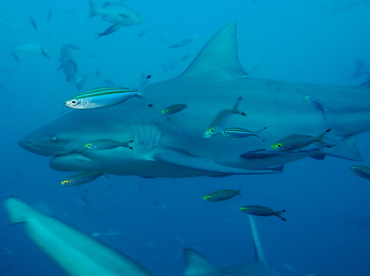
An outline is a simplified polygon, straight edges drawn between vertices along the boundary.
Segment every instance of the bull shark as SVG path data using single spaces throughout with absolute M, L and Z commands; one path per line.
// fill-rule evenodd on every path
M 185 71 L 179 77 L 148 85 L 143 92 L 145 100 L 138 98 L 132 98 L 122 104 L 106 108 L 87 110 L 77 110 L 63 116 L 21 138 L 18 143 L 24 149 L 43 156 L 53 156 L 49 164 L 52 169 L 59 171 L 102 171 L 107 174 L 124 175 L 136 175 L 144 177 L 169 177 L 226 176 L 236 174 L 263 173 L 275 172 L 274 167 L 308 157 L 313 157 L 319 160 L 328 155 L 355 161 L 363 161 L 355 145 L 356 135 L 370 130 L 370 81 L 355 87 L 331 86 L 252 78 L 243 70 L 238 58 L 236 34 L 236 23 L 230 23 L 217 32 L 207 43 Z M 293 134 L 314 136 L 328 129 L 332 129 L 325 137 L 331 141 L 330 147 L 310 145 L 301 150 L 267 155 L 262 158 L 249 158 L 243 153 L 259 150 L 271 152 L 271 146 L 277 141 Z M 252 129 L 265 128 L 260 139 L 253 137 L 232 139 L 217 135 L 207 138 L 203 137 L 204 132 L 217 115 L 226 110 L 230 110 L 239 98 L 238 109 L 247 115 L 232 114 L 224 126 Z M 85 143 L 100 139 L 123 141 L 133 140 L 133 150 L 118 148 L 110 150 L 90 151 L 84 148 Z M 186 108 L 180 112 L 170 115 L 162 115 L 161 110 L 175 104 L 187 104 Z M 322 106 L 328 107 L 325 121 L 320 111 L 305 100 L 307 96 L 317 99 Z M 148 107 L 147 102 L 152 103 L 152 107 Z
M 4 202 L 5 208 L 9 215 L 9 220 L 11 224 L 23 223 L 26 232 L 29 238 L 43 251 L 65 271 L 67 275 L 76 276 L 92 276 L 96 275 L 113 276 L 125 275 L 130 276 L 148 276 L 152 275 L 151 273 L 131 258 L 119 252 L 72 227 L 54 218 L 39 211 L 25 202 L 15 197 L 9 197 Z M 250 222 L 253 243 L 255 250 L 255 261 L 221 268 L 216 268 L 205 259 L 202 255 L 195 251 L 190 249 L 184 249 L 185 264 L 184 275 L 189 276 L 245 276 L 249 275 L 270 276 L 278 276 L 277 272 L 268 267 L 261 246 L 257 229 L 253 217 L 248 215 Z
M 72 44 L 63 44 L 61 47 L 59 61 L 60 59 L 61 64 L 59 68 L 59 69 L 63 69 L 64 73 L 65 73 L 67 82 L 74 81 L 77 89 L 81 90 L 85 81 L 86 81 L 87 75 L 81 76 L 79 77 L 76 75 L 78 70 L 77 68 L 77 64 L 73 61 L 71 51 L 71 49 L 79 49 L 79 48 Z

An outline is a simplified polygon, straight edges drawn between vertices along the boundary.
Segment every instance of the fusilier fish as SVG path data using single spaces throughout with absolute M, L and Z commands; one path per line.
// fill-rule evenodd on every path
M 232 114 L 239 114 L 245 116 L 247 115 L 245 113 L 238 110 L 238 107 L 242 98 L 243 97 L 239 97 L 236 103 L 232 109 L 223 110 L 218 113 L 218 114 L 208 127 L 205 132 L 204 134 L 204 138 L 209 138 L 219 133 L 222 128 L 226 125 Z
M 259 137 L 257 138 L 263 139 L 257 134 L 260 132 L 265 129 L 267 128 L 265 127 L 256 132 L 254 132 L 250 130 L 242 128 L 234 127 L 231 128 L 227 128 L 221 131 L 220 132 L 221 135 L 225 137 L 232 138 L 244 138 L 252 136 Z
M 176 104 L 172 105 L 162 110 L 161 113 L 166 115 L 170 115 L 181 111 L 186 108 L 187 105 L 185 104 Z
M 103 172 L 101 171 L 82 171 L 72 176 L 65 180 L 61 181 L 61 183 L 60 184 L 64 186 L 78 186 L 92 181 L 103 175 Z
M 220 190 L 210 193 L 205 196 L 203 196 L 203 200 L 205 201 L 214 202 L 226 200 L 232 198 L 237 195 L 241 195 L 240 192 L 240 188 L 239 190 L 235 190 L 228 189 L 224 190 Z
M 130 149 L 134 149 L 129 145 L 133 142 L 135 141 L 131 140 L 127 142 L 121 142 L 113 140 L 105 139 L 99 139 L 101 140 L 96 140 L 85 144 L 84 147 L 85 148 L 91 150 L 106 150 L 113 149 L 119 147 L 125 147 Z
M 326 120 L 326 111 L 328 108 L 323 106 L 319 100 L 311 96 L 307 95 L 303 98 L 306 98 L 304 99 L 310 103 L 310 104 L 321 112 L 324 120 Z
M 271 216 L 273 215 L 278 217 L 285 221 L 286 219 L 281 216 L 281 213 L 286 212 L 286 210 L 276 211 L 273 210 L 267 207 L 258 205 L 246 205 L 248 206 L 241 207 L 240 210 L 241 211 L 246 214 L 260 216 Z
M 102 36 L 105 36 L 110 34 L 118 30 L 122 25 L 120 24 L 113 24 L 104 31 L 101 33 L 95 33 L 98 35 L 96 39 L 98 39 Z
M 98 88 L 86 91 L 75 96 L 65 101 L 65 106 L 75 109 L 93 109 L 106 107 L 120 104 L 125 101 L 133 97 L 137 97 L 142 98 L 142 91 L 150 77 L 149 75 L 144 81 L 140 88 L 134 89 L 125 88 L 121 87 L 106 87 Z
M 102 5 L 102 7 L 97 7 L 92 0 L 90 0 L 90 13 L 89 17 L 92 17 L 96 15 L 101 15 L 102 19 L 106 21 L 118 24 L 125 26 L 137 25 L 137 24 L 141 23 L 141 19 L 138 13 L 128 6 L 121 3 L 108 2 Z
M 29 16 L 29 20 L 31 24 L 36 31 L 38 30 L 36 23 L 33 17 L 31 16 Z
M 351 167 L 350 165 L 350 170 L 354 173 L 359 176 L 367 179 L 370 180 L 370 168 L 366 166 L 360 165 L 352 165 Z
M 302 135 L 294 134 L 284 138 L 278 141 L 270 147 L 273 149 L 277 151 L 290 151 L 300 149 L 305 147 L 313 143 L 318 143 L 328 147 L 330 147 L 322 140 L 326 134 L 331 130 L 329 129 L 323 133 L 318 136 L 314 137 L 309 135 Z

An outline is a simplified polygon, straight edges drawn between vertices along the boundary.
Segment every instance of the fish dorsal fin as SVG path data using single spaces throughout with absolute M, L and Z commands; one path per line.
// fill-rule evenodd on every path
M 236 23 L 234 22 L 225 26 L 214 35 L 203 48 L 193 61 L 181 76 L 181 77 L 214 78 L 220 79 L 221 78 L 244 78 L 249 77 L 240 64 L 237 51 L 236 28 Z
M 189 249 L 184 249 L 185 267 L 183 274 L 187 276 L 197 276 L 218 275 L 220 272 L 220 270 L 213 266 L 207 259 L 197 252 L 193 250 Z
M 264 255 L 259 237 L 258 231 L 253 217 L 252 215 L 248 215 L 250 227 L 252 235 L 252 239 L 255 251 L 255 261 L 258 262 L 263 263 L 263 264 L 267 265 L 267 263 Z

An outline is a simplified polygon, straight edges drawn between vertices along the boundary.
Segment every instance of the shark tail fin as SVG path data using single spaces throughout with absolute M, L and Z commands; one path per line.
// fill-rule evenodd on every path
M 366 64 L 360 60 L 358 59 L 356 59 L 355 64 L 355 69 L 352 76 L 353 79 L 365 74 L 366 74 L 367 68 Z
M 83 75 L 85 76 L 81 76 L 77 78 L 76 78 L 75 82 L 76 86 L 79 91 L 81 90 L 88 76 L 89 75 Z
M 320 149 L 320 153 L 337 157 L 349 160 L 358 161 L 363 161 L 363 159 L 360 154 L 355 144 L 357 136 L 358 135 L 351 135 L 343 137 L 335 146 L 328 148 L 330 147 L 324 147 Z
M 14 197 L 9 197 L 5 200 L 4 205 L 5 208 L 9 214 L 9 220 L 10 224 L 14 224 L 26 222 L 28 220 L 29 214 L 33 213 L 33 208 L 27 204 Z
M 193 250 L 185 248 L 183 252 L 184 253 L 185 263 L 185 268 L 183 272 L 184 275 L 189 276 L 199 276 L 216 275 L 220 274 L 220 270 L 213 266 L 207 259 L 197 252 Z
M 96 15 L 98 14 L 94 11 L 96 11 L 96 7 L 95 3 L 91 0 L 89 0 L 89 4 L 90 8 L 89 18 L 94 17 Z
M 255 261 L 258 262 L 262 263 L 266 265 L 267 265 L 267 262 L 264 255 L 259 237 L 259 234 L 254 220 L 253 215 L 247 215 L 249 219 L 249 222 L 252 235 L 252 239 L 254 247 L 255 253 Z

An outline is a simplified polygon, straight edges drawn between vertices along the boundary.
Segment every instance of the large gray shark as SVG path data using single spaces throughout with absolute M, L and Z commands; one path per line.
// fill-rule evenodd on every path
M 5 200 L 5 207 L 9 215 L 10 223 L 14 224 L 19 223 L 24 223 L 25 230 L 30 239 L 52 259 L 69 275 L 74 276 L 103 276 L 117 276 L 121 275 L 134 276 L 150 276 L 151 274 L 137 263 L 128 257 L 107 246 L 85 234 L 54 218 L 42 213 L 16 197 L 10 197 Z
M 255 260 L 251 262 L 247 262 L 240 264 L 218 268 L 211 264 L 207 259 L 197 252 L 193 250 L 189 249 L 184 249 L 185 264 L 185 268 L 183 274 L 187 276 L 257 276 L 278 276 L 279 274 L 270 268 L 267 264 L 261 245 L 258 232 L 255 224 L 254 219 L 251 215 L 248 215 L 249 219 L 252 236 L 252 239 L 255 251 Z
M 352 160 L 361 161 L 362 159 L 355 146 L 356 135 L 370 130 L 370 83 L 354 87 L 336 87 L 249 78 L 238 60 L 236 34 L 236 24 L 232 23 L 225 26 L 211 38 L 187 69 L 178 77 L 165 81 L 148 85 L 144 91 L 144 99 L 132 98 L 117 106 L 91 110 L 80 110 L 74 111 L 23 137 L 19 142 L 22 147 L 34 153 L 46 156 L 54 156 L 50 162 L 51 168 L 61 171 L 102 170 L 107 174 L 132 175 L 153 177 L 223 176 L 233 174 L 264 173 L 269 172 L 269 168 L 311 156 L 319 159 L 329 155 Z M 225 127 L 246 128 L 255 131 L 265 128 L 258 134 L 262 137 L 229 138 L 218 135 L 205 139 L 203 133 L 221 111 L 231 109 L 241 96 L 238 109 L 248 115 L 232 114 Z M 264 155 L 264 150 L 271 152 L 271 145 L 283 138 L 293 134 L 317 136 L 328 129 L 332 130 L 324 137 L 330 140 L 331 147 L 312 145 L 296 151 Z M 86 150 L 84 144 L 98 139 L 109 139 L 123 142 L 133 140 L 133 150 L 121 147 L 110 150 Z M 186 108 L 180 112 L 170 115 L 162 115 L 161 110 L 175 104 L 187 104 Z M 322 112 L 306 100 L 307 96 L 316 100 L 322 106 L 326 108 L 326 120 L 323 119 Z M 245 153 L 261 149 L 262 157 Z M 152 103 L 154 107 L 147 107 L 148 102 Z

